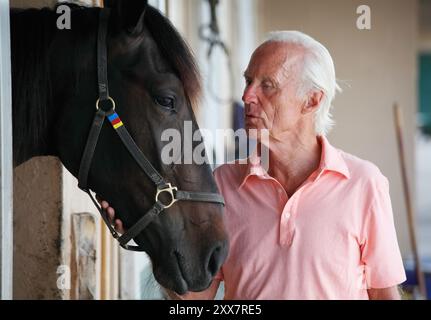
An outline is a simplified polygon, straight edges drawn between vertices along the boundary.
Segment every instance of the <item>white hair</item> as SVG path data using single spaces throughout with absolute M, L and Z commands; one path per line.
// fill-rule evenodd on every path
M 320 43 L 311 37 L 299 31 L 277 31 L 270 33 L 264 43 L 275 42 L 283 42 L 296 45 L 301 48 L 306 49 L 303 58 L 301 83 L 297 94 L 301 98 L 308 93 L 315 90 L 323 91 L 324 95 L 318 109 L 315 114 L 315 130 L 316 134 L 325 136 L 330 130 L 334 124 L 331 113 L 332 102 L 337 91 L 341 93 L 341 89 L 337 84 L 333 60 L 328 50 Z

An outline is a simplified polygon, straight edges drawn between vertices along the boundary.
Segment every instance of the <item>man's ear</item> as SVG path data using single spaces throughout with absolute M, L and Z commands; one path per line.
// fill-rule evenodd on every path
M 104 0 L 105 7 L 112 9 L 112 14 L 116 22 L 116 27 L 121 30 L 129 33 L 133 35 L 137 35 L 142 33 L 144 29 L 144 16 L 147 5 L 148 5 L 146 0 Z
M 308 94 L 303 106 L 302 110 L 302 114 L 305 114 L 317 111 L 322 101 L 326 94 L 322 91 L 313 91 Z

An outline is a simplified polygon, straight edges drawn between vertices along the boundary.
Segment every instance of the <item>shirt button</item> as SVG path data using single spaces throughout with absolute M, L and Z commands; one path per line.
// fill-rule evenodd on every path
M 291 215 L 289 212 L 285 212 L 287 213 L 283 213 L 283 219 L 286 221 L 290 219 Z

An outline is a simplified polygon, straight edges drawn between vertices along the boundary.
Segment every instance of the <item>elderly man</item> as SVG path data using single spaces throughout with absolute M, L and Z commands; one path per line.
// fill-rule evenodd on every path
M 406 280 L 394 226 L 388 182 L 375 165 L 333 147 L 325 137 L 332 124 L 330 111 L 332 101 L 338 88 L 332 58 L 324 46 L 305 34 L 294 31 L 274 32 L 254 53 L 244 74 L 246 83 L 243 99 L 245 106 L 247 129 L 268 130 L 269 141 L 261 141 L 259 133 L 256 138 L 269 152 L 269 163 L 263 164 L 256 152 L 247 164 L 234 163 L 221 166 L 215 172 L 216 181 L 226 201 L 226 222 L 230 240 L 230 254 L 210 288 L 200 293 L 191 293 L 178 298 L 195 299 L 214 298 L 221 281 L 225 284 L 225 299 L 400 299 L 396 286 Z

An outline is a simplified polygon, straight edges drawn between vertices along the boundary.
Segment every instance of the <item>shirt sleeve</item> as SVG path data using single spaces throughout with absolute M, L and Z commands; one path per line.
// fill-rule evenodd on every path
M 369 196 L 369 208 L 364 220 L 363 235 L 363 240 L 361 246 L 361 252 L 362 262 L 365 268 L 364 272 L 368 289 L 371 288 L 378 289 L 391 287 L 399 284 L 405 281 L 406 277 L 402 259 L 398 244 L 394 222 L 391 201 L 389 191 L 389 184 L 387 179 L 383 175 L 370 187 Z

